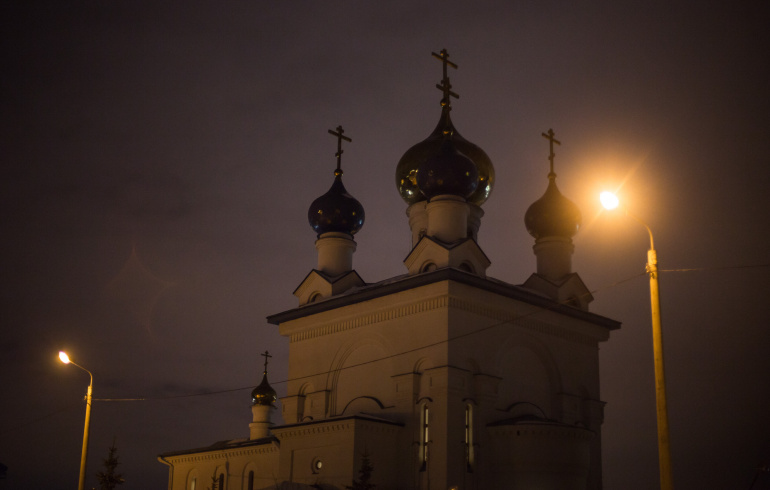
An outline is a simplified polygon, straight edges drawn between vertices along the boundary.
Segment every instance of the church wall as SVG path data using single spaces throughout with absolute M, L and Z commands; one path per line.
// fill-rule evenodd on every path
M 325 391 L 328 398 L 325 412 L 327 416 L 340 415 L 349 402 L 357 396 L 371 396 L 377 398 L 383 406 L 393 407 L 396 402 L 391 376 L 413 372 L 422 358 L 433 364 L 446 364 L 446 352 L 440 345 L 409 354 L 392 357 L 392 354 L 413 350 L 415 345 L 434 345 L 446 337 L 446 311 L 433 305 L 442 294 L 442 287 L 426 287 L 341 308 L 330 315 L 323 313 L 294 321 L 293 325 L 281 326 L 282 333 L 291 332 L 288 397 L 296 396 L 309 386 L 316 391 Z M 294 407 L 289 403 L 285 407 L 284 420 L 291 423 L 307 420 L 306 415 L 294 416 Z M 367 364 L 357 365 L 375 359 Z
M 490 488 L 504 488 L 514 490 L 529 490 L 535 488 L 543 488 L 565 490 L 583 490 L 596 487 L 588 485 L 588 476 L 590 469 L 590 443 L 596 436 L 586 429 L 542 422 L 525 422 L 511 425 L 496 426 L 488 428 L 490 444 L 490 465 L 494 470 L 489 472 Z
M 455 281 L 441 281 L 283 323 L 280 331 L 291 338 L 289 398 L 301 398 L 295 419 L 283 416 L 288 423 L 365 413 L 403 424 L 403 430 L 396 438 L 400 453 L 383 456 L 391 463 L 411 470 L 400 477 L 402 488 L 424 488 L 428 485 L 441 488 L 489 485 L 500 458 L 513 457 L 515 446 L 493 438 L 487 429 L 489 424 L 516 417 L 531 416 L 560 423 L 598 429 L 601 421 L 595 414 L 599 408 L 598 343 L 609 337 L 606 329 L 588 322 Z M 422 405 L 429 405 L 431 419 L 429 451 L 432 458 L 420 467 L 420 412 Z M 587 454 L 592 473 L 600 472 L 600 439 L 588 438 L 575 453 L 578 460 Z M 473 406 L 473 441 L 474 469 L 469 466 L 465 419 L 466 405 Z M 312 411 L 309 402 L 322 404 L 324 409 Z M 308 458 L 303 452 L 296 452 L 297 458 Z
M 281 439 L 281 450 L 280 471 L 281 480 L 308 485 L 333 485 L 341 489 L 351 484 L 353 477 L 357 477 L 363 454 L 367 453 L 374 468 L 373 474 L 379 489 L 386 490 L 400 488 L 399 477 L 402 473 L 399 459 L 400 437 L 404 430 L 403 427 L 389 423 L 346 417 L 319 422 L 280 427 L 275 430 L 275 435 Z
M 166 460 L 172 465 L 169 490 L 204 490 L 212 488 L 212 477 L 218 478 L 221 473 L 225 475 L 225 490 L 248 490 L 248 471 L 254 471 L 254 490 L 273 489 L 277 482 L 277 472 L 279 456 L 279 449 L 277 445 L 270 443 L 264 445 L 200 452 L 177 456 L 167 456 Z
M 478 404 L 476 424 L 484 425 L 507 418 L 534 415 L 573 426 L 590 428 L 593 436 L 584 440 L 573 454 L 575 461 L 583 461 L 585 474 L 581 474 L 573 484 L 580 488 L 601 488 L 601 447 L 600 432 L 602 403 L 599 397 L 598 342 L 606 338 L 606 333 L 589 324 L 505 299 L 501 302 L 493 296 L 457 289 L 458 306 L 449 313 L 451 336 L 461 338 L 450 343 L 450 357 L 473 372 L 474 377 L 488 380 L 479 388 L 474 386 L 471 395 Z M 501 488 L 503 484 L 483 480 L 486 476 L 499 474 L 499 460 L 490 466 L 492 456 L 518 457 L 510 441 L 493 440 L 486 431 L 478 431 L 475 439 L 477 462 L 483 473 L 475 476 L 481 484 Z M 482 329 L 482 333 L 462 336 L 475 329 Z M 554 488 L 569 488 L 567 482 L 561 482 Z M 513 315 L 506 318 L 505 309 Z

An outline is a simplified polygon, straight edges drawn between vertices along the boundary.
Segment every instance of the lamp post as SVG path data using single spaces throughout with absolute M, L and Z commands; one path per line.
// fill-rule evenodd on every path
M 90 377 L 90 383 L 88 387 L 85 400 L 86 402 L 86 410 L 84 428 L 83 442 L 81 456 L 81 460 L 79 477 L 78 490 L 84 490 L 86 468 L 88 447 L 90 420 L 90 415 L 92 400 L 92 396 L 93 376 L 91 372 L 85 368 L 72 361 L 64 351 L 59 351 L 59 359 L 65 364 L 72 364 L 88 373 Z
M 653 235 L 649 226 L 643 221 L 624 208 L 626 215 L 634 219 L 645 227 L 650 237 L 650 249 L 648 250 L 646 270 L 650 279 L 650 291 L 654 361 L 658 438 L 659 463 L 661 486 L 661 490 L 673 490 L 672 472 L 670 451 L 664 364 L 658 276 L 657 253 L 654 246 Z M 603 206 L 609 210 L 617 208 L 619 204 L 619 200 L 613 193 L 603 192 L 600 197 Z

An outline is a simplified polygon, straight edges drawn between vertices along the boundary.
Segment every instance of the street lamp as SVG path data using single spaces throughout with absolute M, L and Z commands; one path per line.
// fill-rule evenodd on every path
M 90 415 L 92 400 L 93 375 L 90 371 L 70 360 L 69 356 L 64 352 L 60 350 L 59 355 L 60 360 L 65 364 L 72 364 L 88 373 L 90 377 L 90 383 L 87 390 L 87 394 L 85 399 L 86 403 L 86 409 L 81 459 L 78 490 L 84 490 L 85 477 L 87 457 L 90 420 Z
M 673 488 L 666 395 L 660 306 L 658 276 L 657 255 L 654 245 L 652 232 L 647 224 L 624 208 L 626 214 L 640 223 L 647 229 L 650 239 L 650 248 L 648 252 L 648 261 L 645 269 L 650 278 L 650 289 L 655 378 L 659 459 L 661 490 L 672 490 Z M 600 196 L 601 204 L 609 210 L 619 207 L 619 200 L 615 195 L 609 192 L 603 192 Z

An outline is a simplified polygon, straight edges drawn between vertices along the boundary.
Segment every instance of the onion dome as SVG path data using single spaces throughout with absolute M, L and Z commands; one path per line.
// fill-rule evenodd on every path
M 483 149 L 462 137 L 454 127 L 449 114 L 450 107 L 446 104 L 442 111 L 441 119 L 434 130 L 426 139 L 407 150 L 398 163 L 396 171 L 396 185 L 403 200 L 410 205 L 426 199 L 425 195 L 420 191 L 418 172 L 423 164 L 441 153 L 445 133 L 450 133 L 452 144 L 458 152 L 469 159 L 475 164 L 477 171 L 477 183 L 474 190 L 467 198 L 468 202 L 478 205 L 483 204 L 491 194 L 494 183 L 494 168 L 490 159 Z
M 360 202 L 346 191 L 341 179 L 343 172 L 338 168 L 335 172 L 335 179 L 328 192 L 313 201 L 308 211 L 308 219 L 311 227 L 319 235 L 330 232 L 339 232 L 353 235 L 361 229 L 365 220 L 364 210 Z
M 265 371 L 261 383 L 251 392 L 252 401 L 252 405 L 271 405 L 276 402 L 277 396 L 276 391 L 269 385 L 267 378 L 267 374 Z
M 578 207 L 571 201 L 563 196 L 555 184 L 556 174 L 552 172 L 548 174 L 549 184 L 544 195 L 527 209 L 524 220 L 528 232 L 536 239 L 547 237 L 556 237 L 571 238 L 577 233 L 582 221 L 581 213 Z
M 473 194 L 479 183 L 478 171 L 475 162 L 457 150 L 451 134 L 446 134 L 441 143 L 438 153 L 430 157 L 420 165 L 417 174 L 417 183 L 420 192 L 429 200 L 438 195 L 450 194 L 466 198 Z

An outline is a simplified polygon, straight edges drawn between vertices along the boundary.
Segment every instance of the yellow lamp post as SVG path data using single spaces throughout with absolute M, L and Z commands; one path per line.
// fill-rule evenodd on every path
M 86 468 L 88 447 L 90 420 L 90 414 L 92 402 L 92 396 L 93 376 L 91 372 L 83 367 L 72 361 L 64 351 L 59 351 L 59 359 L 65 364 L 72 364 L 88 373 L 90 377 L 90 383 L 88 387 L 85 400 L 86 402 L 86 410 L 83 441 L 81 456 L 81 460 L 79 477 L 78 490 L 84 490 Z
M 664 364 L 658 276 L 657 253 L 654 247 L 653 235 L 649 226 L 643 221 L 624 208 L 625 213 L 643 225 L 648 232 L 650 239 L 650 248 L 648 252 L 648 259 L 646 270 L 650 279 L 650 290 L 654 360 L 658 437 L 659 462 L 661 486 L 661 490 L 673 490 L 672 472 L 670 451 Z M 601 204 L 609 210 L 619 207 L 619 200 L 615 195 L 609 192 L 603 192 L 600 196 Z

